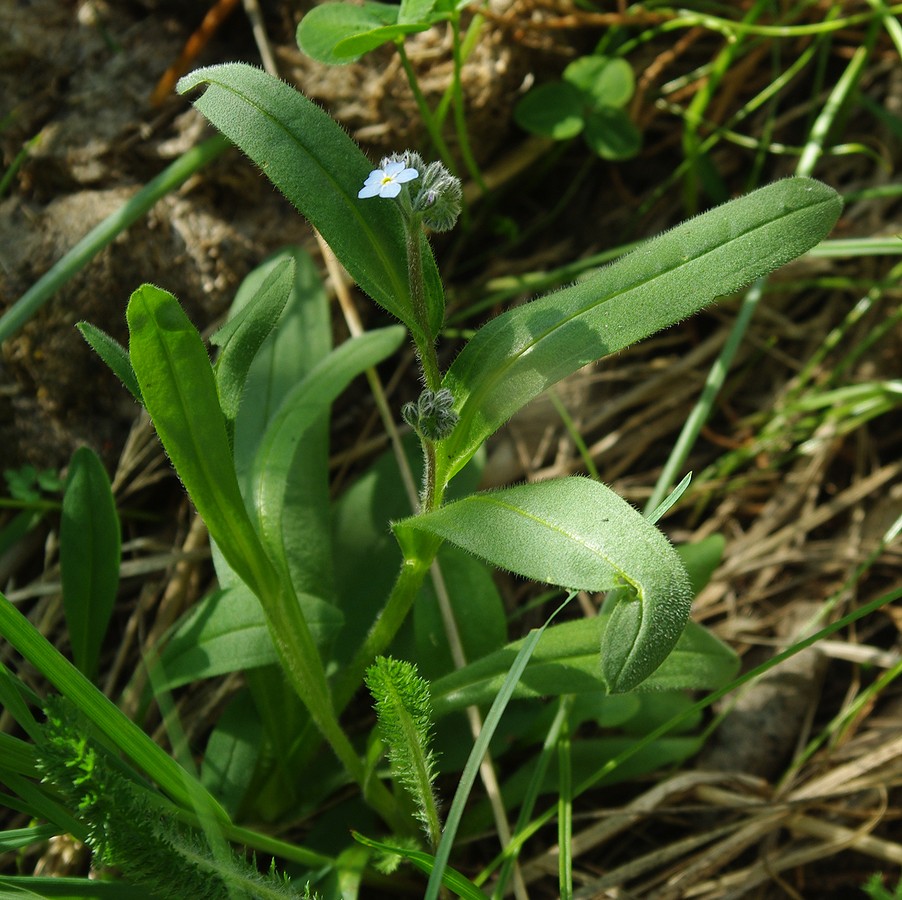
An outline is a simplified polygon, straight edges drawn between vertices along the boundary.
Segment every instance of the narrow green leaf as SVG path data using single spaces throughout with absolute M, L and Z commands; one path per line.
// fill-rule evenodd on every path
M 114 373 L 137 401 L 143 405 L 141 393 L 127 350 L 117 341 L 105 332 L 88 322 L 82 321 L 75 325 L 85 340 Z
M 238 812 L 253 777 L 264 739 L 260 719 L 249 693 L 246 689 L 237 694 L 230 702 L 208 739 L 201 770 L 201 781 L 210 792 L 219 798 L 226 810 L 234 817 Z
M 276 663 L 278 659 L 262 608 L 244 585 L 237 585 L 212 593 L 191 609 L 177 626 L 161 655 L 159 662 L 161 671 L 155 686 L 157 691 L 169 690 L 197 680 Z M 343 617 L 340 611 L 319 598 L 301 594 L 298 599 L 317 645 L 322 647 L 328 644 L 341 627 Z
M 387 854 L 396 855 L 405 859 L 427 874 L 431 873 L 434 865 L 434 856 L 422 851 L 399 847 L 369 838 L 355 831 L 351 831 L 353 838 L 363 845 Z M 458 897 L 468 900 L 487 900 L 487 895 L 457 871 L 450 867 L 445 866 L 443 870 L 442 882 L 444 886 Z
M 507 638 L 506 616 L 503 601 L 488 566 L 480 560 L 447 543 L 439 551 L 438 560 L 454 616 L 457 622 L 465 658 L 471 660 L 479 659 L 503 646 Z M 409 658 L 416 659 L 421 675 L 431 680 L 455 670 L 444 621 L 432 580 L 426 579 L 413 609 L 413 626 L 415 647 Z
M 277 328 L 264 343 L 251 366 L 235 426 L 234 445 L 235 466 L 246 504 L 251 493 L 250 478 L 254 460 L 269 423 L 286 397 L 332 349 L 332 324 L 329 302 L 316 265 L 310 255 L 297 246 L 279 252 L 247 276 L 236 294 L 233 311 L 241 310 L 249 303 L 271 272 L 284 260 L 291 260 L 295 273 L 291 292 Z M 297 455 L 282 520 L 290 575 L 296 590 L 331 599 L 334 594 L 330 526 L 331 502 L 329 487 L 329 420 L 324 416 L 309 432 Z M 221 584 L 235 583 L 222 568 L 218 555 L 214 558 Z
M 28 898 L 46 898 L 50 900 L 106 900 L 155 900 L 155 896 L 143 888 L 115 881 L 107 882 L 84 878 L 17 876 L 0 876 L 0 899 L 5 900 L 28 900 Z
M 554 611 L 540 628 L 533 629 L 525 638 L 511 665 L 503 684 L 493 701 L 479 734 L 474 744 L 460 779 L 446 819 L 441 841 L 436 853 L 434 867 L 427 886 L 425 900 L 437 900 L 450 855 L 463 814 L 466 803 L 489 745 L 519 680 L 544 632 L 556 616 L 576 595 L 571 593 L 559 607 Z
M 441 833 L 441 829 L 433 785 L 436 774 L 435 756 L 432 747 L 432 732 L 433 724 L 429 683 L 418 674 L 417 668 L 413 663 L 388 657 L 378 657 L 366 672 L 365 683 L 375 701 L 379 734 L 387 748 L 392 777 L 395 783 L 403 786 L 414 802 L 415 814 L 432 846 L 437 846 Z
M 671 491 L 669 495 L 646 516 L 651 524 L 656 524 L 673 506 L 677 502 L 688 487 L 691 481 L 692 473 L 687 473 L 676 487 Z
M 119 521 L 109 479 L 101 461 L 89 447 L 81 447 L 73 454 L 63 499 L 60 532 L 60 559 L 63 605 L 75 665 L 91 679 L 98 668 L 100 650 L 112 612 L 118 589 L 121 552 L 121 538 Z
M 52 824 L 19 829 L 12 829 L 0 833 L 0 852 L 7 853 L 34 843 L 46 841 L 58 834 L 58 830 Z
M 650 674 L 674 647 L 687 619 L 692 597 L 689 580 L 681 561 L 665 537 L 638 512 L 605 485 L 583 478 L 567 478 L 478 494 L 396 524 L 393 528 L 407 556 L 412 554 L 412 534 L 424 531 L 449 541 L 499 566 L 523 576 L 576 590 L 607 591 L 622 587 L 630 591 L 628 605 L 636 618 L 623 619 L 624 613 L 614 611 L 615 623 L 605 640 L 618 641 L 622 656 L 616 666 L 606 659 L 604 675 L 611 690 L 629 690 Z
M 478 331 L 452 364 L 442 384 L 453 393 L 460 420 L 453 434 L 438 446 L 437 483 L 446 484 L 486 439 L 523 405 L 557 381 L 581 367 L 629 345 L 698 311 L 715 298 L 732 292 L 807 251 L 828 234 L 841 209 L 841 198 L 830 188 L 810 178 L 788 178 L 705 213 L 644 244 L 585 281 L 506 312 Z
M 0 767 L 0 781 L 2 781 L 2 771 L 12 772 L 34 778 L 38 776 L 35 764 L 35 746 L 31 743 L 4 733 L 0 733 Z
M 516 688 L 514 697 L 520 699 L 571 694 L 594 694 L 605 690 L 599 653 L 606 626 L 605 618 L 595 617 L 559 624 L 546 631 Z M 739 666 L 736 654 L 701 626 L 690 620 L 669 656 L 639 687 L 639 691 L 678 690 L 711 690 L 721 686 L 734 676 Z M 432 683 L 434 713 L 437 718 L 470 705 L 486 705 L 496 695 L 522 643 L 521 639 Z
M 339 125 L 315 104 L 280 80 L 245 64 L 229 64 L 201 69 L 181 79 L 177 87 L 181 94 L 202 86 L 207 89 L 193 103 L 222 132 L 236 143 L 259 167 L 323 236 L 349 273 L 369 295 L 416 334 L 421 335 L 412 310 L 407 271 L 406 245 L 401 215 L 395 204 L 377 198 L 361 200 L 356 196 L 373 166 Z M 431 252 L 423 259 L 432 337 L 439 331 L 444 317 L 444 298 L 437 292 L 438 278 Z
M 335 398 L 363 371 L 379 363 L 398 349 L 404 337 L 403 329 L 396 325 L 386 328 L 368 332 L 341 345 L 316 367 L 285 399 L 269 426 L 258 451 L 253 470 L 253 503 L 264 539 L 272 552 L 288 566 L 286 535 L 283 525 L 287 493 L 299 450 L 303 451 L 303 445 L 308 429 L 324 415 Z
M 25 659 L 34 666 L 64 696 L 71 700 L 99 729 L 118 748 L 185 809 L 192 809 L 194 792 L 204 790 L 167 753 L 130 720 L 46 639 L 4 596 L 0 593 L 0 635 Z M 206 796 L 206 801 L 222 821 L 227 821 L 227 817 L 212 797 Z
M 221 408 L 228 422 L 233 423 L 236 419 L 248 372 L 260 347 L 275 327 L 288 299 L 294 280 L 294 263 L 290 256 L 280 261 L 270 272 L 251 301 L 211 336 L 211 343 L 222 348 L 214 367 Z
M 226 430 L 225 418 L 220 408 L 212 367 L 199 334 L 172 295 L 151 285 L 144 285 L 132 294 L 127 310 L 130 338 L 130 354 L 147 408 L 161 441 L 194 503 L 227 561 L 243 581 L 259 596 L 278 593 L 276 574 L 269 563 L 245 509 L 238 485 Z

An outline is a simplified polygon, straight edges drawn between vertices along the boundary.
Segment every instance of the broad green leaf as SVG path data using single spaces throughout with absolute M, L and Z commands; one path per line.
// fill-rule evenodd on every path
M 478 494 L 395 524 L 393 528 L 408 558 L 415 554 L 415 536 L 423 531 L 449 541 L 494 564 L 529 578 L 574 590 L 607 591 L 622 588 L 630 597 L 613 610 L 614 624 L 605 639 L 620 644 L 617 665 L 605 661 L 603 672 L 610 690 L 630 690 L 658 667 L 676 643 L 688 617 L 692 596 L 688 578 L 681 561 L 663 534 L 613 491 L 596 481 L 573 477 Z M 629 606 L 630 616 L 618 610 Z
M 334 47 L 334 55 L 340 59 L 356 59 L 365 54 L 388 42 L 402 38 L 406 35 L 427 30 L 431 25 L 430 21 L 425 23 L 403 23 L 376 28 L 370 31 L 340 40 Z
M 623 59 L 614 59 L 601 56 L 585 56 L 572 61 L 564 70 L 563 79 L 583 91 L 599 106 L 622 107 L 631 99 L 634 91 L 634 74 L 629 64 Z
M 529 132 L 558 140 L 564 140 L 575 136 L 581 132 L 584 126 L 584 111 L 585 101 L 579 90 L 565 82 L 554 82 L 539 86 L 529 91 L 515 107 L 514 118 L 518 125 Z
M 413 315 L 408 279 L 405 238 L 401 215 L 394 203 L 375 198 L 360 200 L 356 195 L 373 167 L 346 132 L 319 107 L 279 79 L 246 64 L 228 64 L 199 70 L 181 79 L 177 87 L 181 94 L 203 86 L 205 90 L 193 103 L 209 120 L 245 152 L 323 236 L 344 266 L 365 292 L 419 336 L 433 339 L 444 320 L 444 303 L 431 251 L 423 255 L 430 335 L 424 336 Z
M 486 438 L 531 399 L 562 378 L 589 363 L 618 351 L 694 313 L 716 298 L 734 291 L 807 251 L 828 234 L 843 205 L 837 193 L 822 183 L 806 178 L 788 178 L 705 213 L 647 242 L 587 280 L 501 314 L 480 330 L 456 358 L 442 382 L 453 393 L 460 420 L 453 434 L 438 446 L 437 484 L 446 484 Z
M 245 586 L 239 584 L 212 593 L 191 609 L 177 626 L 160 657 L 160 674 L 155 682 L 156 690 L 172 689 L 197 680 L 276 663 L 278 659 L 261 606 Z M 309 595 L 300 595 L 298 599 L 316 643 L 321 647 L 328 644 L 340 628 L 343 617 L 340 611 L 319 598 Z
M 285 256 L 270 272 L 251 301 L 211 336 L 211 343 L 221 348 L 214 366 L 214 372 L 222 410 L 228 423 L 235 423 L 249 370 L 261 346 L 275 327 L 286 304 L 294 282 L 294 262 L 290 256 Z
M 719 534 L 713 534 L 695 543 L 679 545 L 676 549 L 681 558 L 690 578 L 693 594 L 697 596 L 710 580 L 714 572 L 720 564 L 725 546 L 725 538 Z
M 489 570 L 481 561 L 449 544 L 439 550 L 438 561 L 460 635 L 462 646 L 466 659 L 473 660 L 481 658 L 503 646 L 507 638 L 506 617 L 503 602 Z M 413 627 L 416 644 L 415 660 L 423 677 L 433 680 L 455 669 L 442 616 L 431 578 L 427 578 L 413 608 Z
M 425 23 L 436 4 L 437 0 L 401 0 L 398 16 L 398 24 Z
M 271 551 L 288 566 L 288 551 L 283 521 L 286 510 L 286 497 L 299 450 L 303 453 L 303 445 L 308 430 L 325 414 L 333 400 L 364 370 L 376 365 L 397 350 L 404 337 L 403 329 L 397 326 L 368 332 L 341 345 L 325 359 L 287 396 L 267 429 L 256 457 L 253 472 L 253 501 L 263 537 Z
M 605 690 L 599 656 L 599 651 L 606 623 L 602 616 L 563 623 L 549 628 L 543 636 L 515 691 L 515 698 L 525 698 L 601 692 Z M 690 620 L 671 653 L 656 671 L 639 686 L 639 691 L 678 690 L 712 690 L 726 683 L 739 670 L 736 654 L 701 626 Z M 469 705 L 484 705 L 492 700 L 499 689 L 521 645 L 521 640 L 432 683 L 434 713 L 438 717 Z
M 583 137 L 588 146 L 600 157 L 609 160 L 624 160 L 634 157 L 641 149 L 642 135 L 624 110 L 611 107 L 600 107 L 587 115 Z
M 118 590 L 121 549 L 120 525 L 109 479 L 102 463 L 95 453 L 87 447 L 81 447 L 73 454 L 63 499 L 60 529 L 60 561 L 63 603 L 73 659 L 78 668 L 91 679 L 96 674 L 101 646 L 104 640 Z
M 346 39 L 398 24 L 399 5 L 367 1 L 359 6 L 343 2 L 325 3 L 314 7 L 305 13 L 297 27 L 296 38 L 300 50 L 317 61 L 333 65 L 348 64 L 356 59 L 352 54 L 339 55 L 335 53 L 335 46 Z
M 259 597 L 279 594 L 278 577 L 267 559 L 243 503 L 236 476 L 224 418 L 219 402 L 212 367 L 200 336 L 172 294 L 146 284 L 133 293 L 126 310 L 130 334 L 130 354 L 147 409 L 163 445 L 211 535 L 233 570 Z
M 105 332 L 90 323 L 83 321 L 75 325 L 85 340 L 107 365 L 129 391 L 138 403 L 143 403 L 139 386 L 126 349 L 117 341 Z

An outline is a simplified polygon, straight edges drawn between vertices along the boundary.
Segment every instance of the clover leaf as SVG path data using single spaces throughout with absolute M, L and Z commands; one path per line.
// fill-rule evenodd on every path
M 514 117 L 519 125 L 532 133 L 558 140 L 569 139 L 581 133 L 588 146 L 600 157 L 611 160 L 627 159 L 637 154 L 641 145 L 641 135 L 624 108 L 634 94 L 634 78 L 632 70 L 625 60 L 599 56 L 586 56 L 573 61 L 564 71 L 562 80 L 541 85 L 528 93 L 515 108 Z

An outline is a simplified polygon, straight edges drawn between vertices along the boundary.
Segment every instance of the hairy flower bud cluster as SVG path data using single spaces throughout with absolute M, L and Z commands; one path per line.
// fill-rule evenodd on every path
M 435 392 L 428 389 L 424 390 L 416 402 L 409 402 L 402 407 L 401 413 L 403 420 L 422 436 L 431 440 L 442 440 L 450 435 L 459 419 L 459 415 L 453 410 L 454 399 L 450 389 L 442 388 Z
M 462 189 L 460 180 L 451 174 L 441 163 L 433 162 L 427 165 L 417 152 L 405 151 L 384 157 L 380 163 L 380 168 L 371 173 L 359 196 L 363 198 L 378 196 L 393 198 L 401 194 L 401 183 L 413 181 L 416 177 L 410 173 L 417 172 L 416 195 L 412 195 L 412 211 L 420 216 L 424 225 L 431 230 L 441 232 L 450 230 L 456 222 L 462 208 Z

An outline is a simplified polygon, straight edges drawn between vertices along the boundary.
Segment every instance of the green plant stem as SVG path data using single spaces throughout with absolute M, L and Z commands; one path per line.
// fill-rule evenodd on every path
M 398 577 L 386 603 L 351 663 L 345 667 L 333 690 L 335 708 L 340 715 L 362 682 L 366 669 L 379 654 L 383 653 L 397 633 L 406 618 L 438 550 L 440 543 L 439 539 L 433 539 L 425 543 L 417 559 L 404 559 Z
M 351 778 L 361 787 L 368 802 L 391 826 L 402 833 L 409 831 L 409 824 L 400 811 L 393 797 L 378 779 L 367 779 L 365 766 L 339 723 L 338 716 L 330 698 L 330 692 L 319 654 L 300 606 L 292 590 L 283 588 L 277 602 L 261 597 L 266 611 L 270 634 L 288 679 L 307 707 L 312 718 Z
M 450 18 L 450 26 L 452 34 L 453 67 L 452 80 L 455 128 L 461 155 L 468 172 L 485 195 L 489 192 L 471 149 L 465 115 L 465 106 L 461 78 L 461 73 L 463 62 L 462 45 L 460 31 L 460 10 L 456 9 Z
M 428 389 L 434 392 L 440 389 L 442 380 L 433 337 L 431 333 L 428 310 L 426 304 L 422 260 L 422 227 L 420 218 L 416 213 L 405 218 L 406 241 L 409 287 L 414 316 L 422 336 L 414 335 L 416 345 L 425 384 Z
M 55 292 L 85 266 L 88 262 L 117 236 L 142 216 L 162 197 L 179 187 L 184 181 L 222 153 L 231 143 L 224 136 L 218 135 L 185 153 L 142 188 L 118 210 L 94 228 L 19 298 L 0 319 L 0 342 L 4 341 L 20 329 Z
M 413 94 L 420 116 L 435 147 L 444 164 L 452 173 L 456 173 L 456 166 L 447 144 L 442 136 L 437 123 L 419 86 L 417 78 L 403 45 L 403 39 L 398 39 L 396 45 L 401 62 Z

